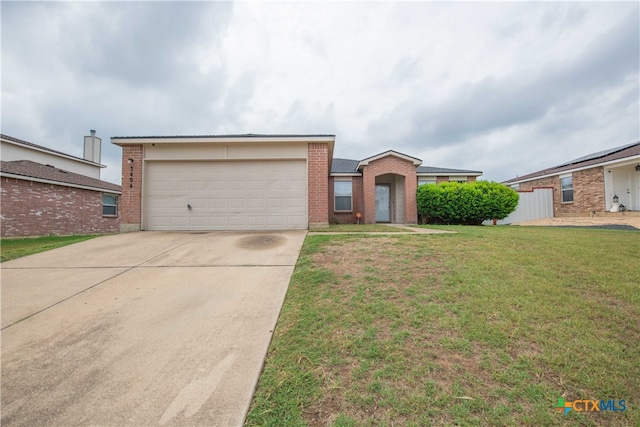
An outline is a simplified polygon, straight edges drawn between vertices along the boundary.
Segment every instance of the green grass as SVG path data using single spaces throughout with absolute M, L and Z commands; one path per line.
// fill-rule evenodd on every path
M 68 245 L 96 237 L 98 235 L 78 235 L 74 236 L 51 236 L 30 238 L 8 239 L 2 239 L 0 242 L 0 262 L 3 262 L 22 257 Z
M 308 236 L 297 264 L 247 420 L 246 425 L 326 425 L 343 426 L 390 425 L 639 425 L 640 355 L 640 233 L 624 231 L 519 227 L 444 227 L 458 233 L 441 235 L 324 235 Z M 628 409 L 623 413 L 570 413 L 566 417 L 554 410 L 559 396 L 568 401 L 579 399 L 626 399 Z
M 397 227 L 390 226 L 378 224 L 332 224 L 327 228 L 313 229 L 312 232 L 346 232 L 350 233 L 359 232 L 404 232 L 408 231 Z

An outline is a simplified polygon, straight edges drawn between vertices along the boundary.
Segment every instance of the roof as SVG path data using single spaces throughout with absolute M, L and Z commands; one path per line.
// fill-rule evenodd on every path
M 346 159 L 338 158 L 334 158 L 332 163 L 331 172 L 333 174 L 358 174 L 362 173 L 358 171 L 357 168 L 359 161 L 357 160 Z
M 121 186 L 94 178 L 56 168 L 56 167 L 26 160 L 20 160 L 18 161 L 0 161 L 0 171 L 3 176 L 41 182 L 48 182 L 71 187 L 90 189 L 97 191 L 109 191 L 121 193 Z
M 426 166 L 419 166 L 417 169 L 417 175 L 449 175 L 453 174 L 462 175 L 481 175 L 482 171 L 477 171 Z M 358 169 L 359 162 L 361 161 L 357 160 L 338 158 L 334 158 L 331 170 L 331 174 L 347 174 L 360 175 L 361 173 Z
M 457 169 L 446 168 L 427 166 L 420 166 L 416 169 L 418 174 L 439 175 L 460 174 L 471 175 L 482 175 L 481 171 Z
M 331 137 L 335 138 L 335 134 L 256 134 L 249 133 L 245 134 L 224 134 L 202 135 L 170 135 L 148 136 L 131 136 L 111 137 L 111 139 L 157 139 L 190 138 L 218 138 L 222 139 L 227 138 L 266 138 L 289 137 L 293 137 L 297 138 L 304 137 Z
M 388 150 L 388 151 L 366 158 L 360 161 L 357 168 L 360 170 L 362 166 L 367 166 L 370 162 L 389 156 L 393 156 L 412 162 L 416 167 L 422 163 L 422 160 L 399 152 L 392 150 Z
M 29 147 L 36 150 L 50 153 L 56 155 L 68 158 L 90 164 L 103 168 L 107 166 L 79 157 L 75 156 L 59 151 L 48 148 L 37 144 L 22 140 L 17 138 L 2 134 L 0 134 L 0 138 L 8 142 Z
M 564 164 L 545 169 L 505 181 L 506 184 L 526 181 L 546 176 L 552 176 L 572 170 L 598 166 L 610 162 L 636 156 L 640 156 L 640 141 L 633 143 L 590 154 L 576 159 Z

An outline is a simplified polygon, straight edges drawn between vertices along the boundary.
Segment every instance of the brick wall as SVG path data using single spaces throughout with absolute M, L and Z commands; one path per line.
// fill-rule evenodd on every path
M 308 198 L 309 228 L 328 227 L 328 215 L 329 211 L 327 202 L 329 194 L 328 185 L 329 170 L 328 165 L 329 160 L 328 155 L 328 147 L 327 143 L 308 143 Z
M 329 177 L 329 196 L 328 200 L 329 206 L 329 220 L 344 224 L 353 224 L 357 223 L 356 213 L 360 212 L 363 216 L 364 212 L 363 189 L 363 180 L 361 176 L 351 177 L 352 183 L 352 194 L 353 212 L 334 212 L 334 185 L 335 177 Z M 363 218 L 361 218 L 361 223 L 363 222 Z
M 364 209 L 363 218 L 365 223 L 375 223 L 375 177 L 380 175 L 389 174 L 393 174 L 400 175 L 405 177 L 404 189 L 405 203 L 405 215 L 404 222 L 408 224 L 417 224 L 417 210 L 416 193 L 417 185 L 416 166 L 410 161 L 402 159 L 392 155 L 384 157 L 371 162 L 363 168 L 363 189 Z
M 1 237 L 88 234 L 115 233 L 119 231 L 119 217 L 104 217 L 102 213 L 102 193 L 95 191 L 10 178 L 2 178 L 0 189 L 1 193 Z
M 122 194 L 120 200 L 120 231 L 126 232 L 131 231 L 139 231 L 141 228 L 141 210 L 142 188 L 142 171 L 143 149 L 143 145 L 124 145 L 122 148 Z M 129 163 L 130 158 L 133 162 Z
M 553 187 L 554 209 L 555 216 L 587 216 L 591 211 L 602 212 L 606 211 L 605 200 L 604 175 L 604 167 L 597 167 L 572 173 L 573 181 L 573 202 L 566 203 L 562 203 L 561 196 L 560 176 L 554 176 L 520 183 L 520 191 L 529 191 L 536 187 Z

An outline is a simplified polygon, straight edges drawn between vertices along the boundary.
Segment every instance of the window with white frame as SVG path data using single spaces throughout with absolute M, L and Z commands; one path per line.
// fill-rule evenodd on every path
M 562 203 L 570 203 L 574 201 L 573 191 L 573 187 L 572 174 L 566 175 L 560 175 L 561 193 Z
M 517 184 L 513 184 L 512 183 L 511 188 L 516 191 L 520 190 L 520 184 L 518 183 Z
M 437 182 L 437 181 L 436 177 L 418 177 L 418 186 L 426 184 L 436 184 Z
M 353 210 L 352 195 L 352 181 L 348 181 L 336 180 L 334 183 L 334 211 L 339 212 L 350 212 Z
M 118 214 L 117 203 L 118 205 L 118 196 L 113 194 L 108 194 L 104 193 L 103 196 L 103 216 L 117 216 Z

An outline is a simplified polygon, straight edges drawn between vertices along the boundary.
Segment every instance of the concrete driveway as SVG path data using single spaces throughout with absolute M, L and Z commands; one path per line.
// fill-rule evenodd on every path
M 2 426 L 69 426 L 76 425 L 131 426 L 172 425 L 231 426 L 243 423 L 304 236 L 304 230 L 269 233 L 181 233 L 143 232 L 102 237 L 2 264 Z

